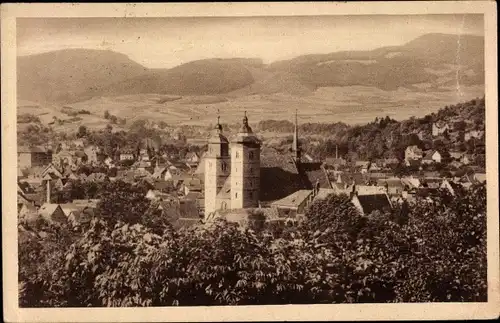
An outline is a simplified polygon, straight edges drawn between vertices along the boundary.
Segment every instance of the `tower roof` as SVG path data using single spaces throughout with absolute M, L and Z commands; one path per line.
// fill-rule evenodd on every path
M 239 131 L 232 141 L 234 143 L 248 143 L 259 144 L 260 146 L 260 140 L 256 137 L 248 123 L 248 118 L 245 110 L 243 121 L 242 125 Z
M 208 143 L 228 143 L 228 139 L 223 135 L 222 130 L 222 126 L 220 123 L 220 117 L 218 114 L 217 119 L 217 123 L 209 136 L 208 141 Z

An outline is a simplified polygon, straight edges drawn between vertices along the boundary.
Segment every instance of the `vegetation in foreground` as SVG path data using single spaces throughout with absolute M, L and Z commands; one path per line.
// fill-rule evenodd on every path
M 102 195 L 97 214 L 88 226 L 75 231 L 66 226 L 51 225 L 43 222 L 19 226 L 19 301 L 21 307 L 164 306 L 334 303 L 397 302 L 474 302 L 487 300 L 486 264 L 486 189 L 484 185 L 475 186 L 452 197 L 444 192 L 431 201 L 419 198 L 408 208 L 399 208 L 390 214 L 375 213 L 368 216 L 360 216 L 347 197 L 333 195 L 312 204 L 303 223 L 295 225 L 266 224 L 257 213 L 247 229 L 221 220 L 207 226 L 198 226 L 174 230 L 168 222 L 150 212 L 147 203 L 142 203 L 139 190 L 117 182 L 115 189 Z M 135 196 L 129 204 L 123 197 L 129 194 Z

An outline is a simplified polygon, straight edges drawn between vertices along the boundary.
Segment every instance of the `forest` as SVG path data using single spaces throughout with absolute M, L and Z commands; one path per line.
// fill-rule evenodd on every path
M 68 307 L 233 305 L 425 302 L 483 302 L 487 300 L 486 224 L 486 185 L 476 185 L 467 190 L 457 190 L 455 197 L 443 191 L 431 200 L 420 198 L 410 205 L 404 204 L 389 213 L 376 212 L 366 216 L 360 215 L 346 195 L 331 195 L 312 204 L 307 210 L 305 220 L 299 223 L 265 222 L 259 213 L 253 214 L 247 228 L 220 219 L 210 224 L 177 228 L 144 198 L 145 187 L 117 181 L 96 189 L 93 196 L 101 199 L 89 223 L 77 228 L 40 221 L 19 224 L 19 303 L 21 307 Z

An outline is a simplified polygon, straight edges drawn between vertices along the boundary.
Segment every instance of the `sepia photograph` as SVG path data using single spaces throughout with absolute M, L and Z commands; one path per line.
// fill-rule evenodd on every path
M 17 204 L 14 204 L 13 183 L 3 177 L 3 200 L 13 207 L 3 209 L 3 227 L 15 252 L 9 273 L 11 304 L 17 311 L 30 309 L 123 308 L 184 308 L 183 313 L 199 309 L 263 309 L 273 318 L 270 305 L 333 305 L 482 304 L 492 318 L 498 316 L 498 151 L 496 73 L 496 44 L 496 17 L 484 13 L 494 9 L 494 2 L 466 3 L 458 9 L 426 12 L 437 6 L 410 12 L 387 11 L 392 6 L 403 8 L 403 3 L 387 4 L 362 14 L 351 9 L 362 3 L 330 4 L 329 10 L 301 13 L 299 6 L 279 14 L 254 4 L 218 4 L 192 15 L 180 4 L 148 16 L 155 7 L 129 15 L 140 7 L 120 6 L 125 15 L 108 7 L 111 16 L 84 11 L 65 3 L 62 13 L 36 12 L 12 14 L 2 27 L 2 69 L 9 64 L 13 72 L 2 75 L 2 94 L 9 82 L 9 102 L 2 100 L 2 134 L 10 132 L 9 153 L 2 148 L 2 173 L 17 183 Z M 14 49 L 5 51 L 3 35 L 7 33 Z M 64 320 L 86 320 L 72 315 Z M 220 320 L 215 315 L 198 320 Z M 471 318 L 480 314 L 463 310 Z M 15 315 L 22 322 L 29 316 Z M 488 35 L 486 25 L 495 27 Z

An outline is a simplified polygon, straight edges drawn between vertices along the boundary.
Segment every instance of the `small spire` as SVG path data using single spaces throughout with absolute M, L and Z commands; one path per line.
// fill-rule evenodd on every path
M 300 160 L 301 154 L 301 152 L 298 137 L 298 125 L 297 108 L 295 111 L 295 120 L 294 131 L 292 147 L 292 151 L 293 151 L 295 155 L 294 157 L 296 160 Z
M 220 113 L 218 108 L 217 110 L 217 123 L 215 127 L 215 128 L 218 132 L 222 132 L 222 127 L 220 123 Z
M 244 112 L 243 124 L 241 129 L 240 130 L 241 133 L 252 133 L 252 130 L 248 124 L 248 119 L 246 109 Z

